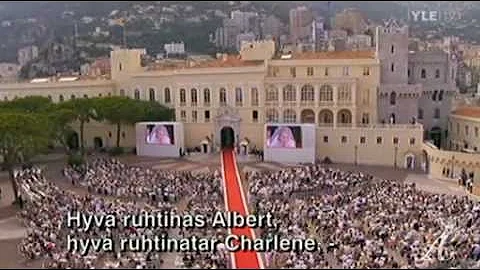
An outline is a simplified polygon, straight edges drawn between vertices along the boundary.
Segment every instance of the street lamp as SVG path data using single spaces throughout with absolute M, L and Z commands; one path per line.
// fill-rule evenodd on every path
M 451 172 L 451 176 L 449 177 L 454 178 L 454 169 L 455 157 L 456 156 L 452 155 L 452 163 Z
M 397 169 L 397 160 L 398 146 L 395 146 L 394 151 L 394 168 Z
M 354 153 L 354 164 L 356 167 L 358 163 L 357 159 L 358 151 L 358 145 L 355 145 L 354 148 L 355 152 Z

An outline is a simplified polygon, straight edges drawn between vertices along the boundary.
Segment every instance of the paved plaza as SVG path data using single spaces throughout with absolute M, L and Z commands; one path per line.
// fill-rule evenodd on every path
M 16 208 L 10 204 L 13 200 L 13 193 L 11 188 L 11 184 L 6 173 L 2 172 L 0 175 L 0 187 L 2 191 L 2 196 L 0 200 L 0 251 L 0 268 L 36 268 L 41 267 L 41 262 L 34 262 L 27 265 L 18 253 L 17 246 L 21 239 L 26 233 L 25 229 L 16 217 Z M 331 164 L 326 166 L 347 171 L 355 171 L 372 174 L 376 177 L 388 179 L 394 181 L 405 181 L 415 183 L 418 188 L 435 193 L 442 193 L 463 196 L 467 194 L 463 188 L 458 186 L 456 182 L 434 179 L 430 179 L 423 173 L 390 168 L 373 166 L 359 166 L 340 164 Z M 220 155 L 193 155 L 180 158 L 155 158 L 131 156 L 125 156 L 118 158 L 123 162 L 132 165 L 161 170 L 188 171 L 194 173 L 220 171 Z M 44 164 L 46 169 L 46 175 L 50 180 L 63 187 L 79 193 L 87 193 L 83 188 L 73 187 L 68 182 L 64 180 L 61 171 L 65 160 L 50 160 Z M 262 162 L 254 158 L 240 157 L 237 158 L 239 171 L 243 172 L 252 171 L 271 171 L 280 170 L 288 166 L 276 163 Z

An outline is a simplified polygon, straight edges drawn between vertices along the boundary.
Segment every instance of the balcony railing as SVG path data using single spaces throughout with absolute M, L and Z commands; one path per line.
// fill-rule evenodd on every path
M 333 99 L 332 101 L 330 101 L 320 100 L 319 102 L 319 106 L 330 106 L 334 105 Z
M 423 128 L 421 124 L 357 124 L 353 127 L 352 124 L 337 123 L 337 127 L 339 128 L 346 127 L 358 128 L 367 129 L 421 129 Z
M 301 102 L 300 100 L 300 105 L 303 106 L 314 106 L 315 104 L 316 103 L 312 100 L 302 100 Z
M 338 100 L 337 103 L 339 105 L 348 106 L 353 104 L 354 103 L 350 100 Z
M 265 106 L 272 106 L 277 107 L 279 106 L 279 102 L 277 101 L 266 101 L 265 104 Z

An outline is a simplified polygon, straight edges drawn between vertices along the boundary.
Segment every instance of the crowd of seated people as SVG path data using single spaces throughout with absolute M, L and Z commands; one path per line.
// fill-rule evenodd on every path
M 277 266 L 287 268 L 389 268 L 412 267 L 421 268 L 442 265 L 457 266 L 465 262 L 471 262 L 473 266 L 480 258 L 480 203 L 472 201 L 467 197 L 459 197 L 427 193 L 416 189 L 415 185 L 377 179 L 367 175 L 328 169 L 318 166 L 306 166 L 302 168 L 289 169 L 274 173 L 268 172 L 263 173 L 253 172 L 248 175 L 250 198 L 250 202 L 256 213 L 272 213 L 281 225 L 276 229 L 264 229 L 263 238 L 275 234 L 288 238 L 311 237 L 322 243 L 322 248 L 319 252 L 309 253 L 274 253 L 269 255 Z
M 225 236 L 225 231 L 220 230 L 215 232 L 199 229 L 129 228 L 107 229 L 97 228 L 86 232 L 65 227 L 65 219 L 67 212 L 73 210 L 88 214 L 116 213 L 117 216 L 140 213 L 144 211 L 157 212 L 172 211 L 181 214 L 201 214 L 212 217 L 214 212 L 223 210 L 220 174 L 205 173 L 194 177 L 190 173 L 176 172 L 167 172 L 125 165 L 114 159 L 99 158 L 86 165 L 74 168 L 66 167 L 63 172 L 66 177 L 72 184 L 85 187 L 90 193 L 84 196 L 62 189 L 47 181 L 40 170 L 22 170 L 17 173 L 16 180 L 27 198 L 26 206 L 20 215 L 28 229 L 28 235 L 20 245 L 20 250 L 27 259 L 45 259 L 45 267 L 50 268 L 120 268 L 133 267 L 142 269 L 159 267 L 163 263 L 161 254 L 154 252 L 147 253 L 91 252 L 85 256 L 72 252 L 68 252 L 66 244 L 67 235 L 80 239 L 97 238 L 104 236 L 114 236 L 118 238 L 134 237 L 142 234 L 155 235 L 166 233 L 171 237 L 208 236 L 212 233 L 220 238 Z M 178 254 L 176 264 L 186 268 L 227 268 L 228 254 L 223 250 L 216 252 L 193 253 L 187 252 Z M 176 207 L 182 202 L 186 202 L 184 206 Z
M 322 244 L 319 252 L 271 252 L 265 255 L 269 261 L 268 265 L 284 268 L 422 268 L 436 266 L 457 266 L 464 262 L 474 262 L 480 260 L 480 204 L 466 197 L 432 194 L 415 189 L 415 185 L 377 179 L 368 175 L 324 168 L 316 164 L 274 172 L 253 172 L 248 174 L 249 203 L 255 214 L 273 213 L 279 227 L 263 229 L 260 237 L 267 237 L 276 234 L 286 238 L 315 238 Z M 188 173 L 160 171 L 125 165 L 114 159 L 98 159 L 80 168 L 65 167 L 64 174 L 73 183 L 89 189 L 91 194 L 82 196 L 67 190 L 63 190 L 46 180 L 42 172 L 35 168 L 18 171 L 15 178 L 22 192 L 27 195 L 26 206 L 20 213 L 28 229 L 28 235 L 20 245 L 20 250 L 28 259 L 45 258 L 45 268 L 157 268 L 163 264 L 164 254 L 154 252 L 148 253 L 91 253 L 86 256 L 66 251 L 66 235 L 73 235 L 78 238 L 103 237 L 113 235 L 120 237 L 166 233 L 172 237 L 206 236 L 221 239 L 226 236 L 226 230 L 218 228 L 148 229 L 117 228 L 113 229 L 96 228 L 87 232 L 77 229 L 67 228 L 64 224 L 66 213 L 73 210 L 81 211 L 87 214 L 116 213 L 120 215 L 148 210 L 153 211 L 175 211 L 184 215 L 202 214 L 211 217 L 217 211 L 224 211 L 224 205 L 220 173 L 206 173 L 193 176 Z M 221 245 L 217 251 L 205 253 L 185 252 L 176 254 L 175 266 L 179 268 L 229 268 L 230 258 Z

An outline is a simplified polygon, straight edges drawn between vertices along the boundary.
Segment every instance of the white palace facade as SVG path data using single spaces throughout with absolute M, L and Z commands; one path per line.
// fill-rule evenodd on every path
M 304 53 L 275 56 L 274 43 L 269 41 L 247 43 L 242 48 L 240 55 L 219 55 L 214 61 L 187 61 L 181 65 L 167 67 L 155 65 L 143 66 L 141 59 L 145 49 L 119 49 L 111 52 L 111 78 L 80 79 L 43 79 L 32 82 L 0 84 L 0 99 L 6 100 L 32 95 L 48 96 L 55 102 L 61 102 L 69 99 L 116 95 L 158 102 L 175 110 L 176 121 L 184 123 L 184 147 L 199 147 L 207 143 L 210 149 L 217 150 L 220 143 L 220 129 L 225 126 L 233 126 L 237 143 L 262 150 L 264 143 L 264 124 L 269 123 L 312 123 L 316 125 L 316 157 L 321 160 L 328 156 L 333 162 L 378 165 L 412 169 L 425 168 L 433 172 L 437 171 L 434 158 L 426 155 L 438 155 L 436 146 L 423 144 L 424 132 L 422 125 L 417 123 L 394 124 L 390 123 L 380 124 L 377 100 L 381 93 L 381 63 L 375 51 L 353 51 Z M 84 143 L 89 147 L 112 147 L 115 143 L 115 127 L 104 123 L 90 123 L 86 128 Z M 131 126 L 123 127 L 120 144 L 125 147 L 135 147 L 135 129 Z M 480 159 L 468 163 L 478 182 Z

